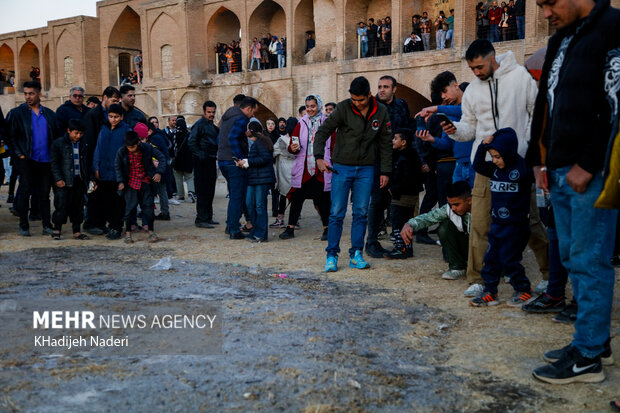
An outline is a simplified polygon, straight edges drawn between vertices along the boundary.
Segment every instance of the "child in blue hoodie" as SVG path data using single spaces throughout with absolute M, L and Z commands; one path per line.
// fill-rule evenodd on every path
M 518 153 L 518 140 L 515 132 L 511 127 L 499 130 L 482 142 L 477 150 L 473 165 L 476 172 L 490 178 L 492 227 L 488 233 L 488 248 L 484 258 L 484 264 L 481 274 L 484 281 L 484 290 L 475 298 L 470 301 L 471 306 L 489 306 L 498 304 L 498 286 L 502 273 L 509 278 L 515 291 L 507 305 L 513 307 L 519 307 L 530 302 L 533 298 L 530 282 L 521 263 L 523 251 L 527 245 L 530 233 L 529 219 L 530 192 L 534 174 L 525 166 L 525 161 Z M 491 161 L 486 161 L 487 152 L 491 157 Z
M 109 240 L 116 240 L 121 238 L 122 220 L 125 208 L 125 203 L 123 198 L 117 189 L 117 179 L 115 167 L 115 163 L 116 155 L 119 149 L 124 146 L 124 140 L 126 132 L 130 130 L 129 126 L 123 122 L 123 110 L 120 104 L 111 104 L 108 110 L 108 122 L 103 125 L 99 134 L 94 154 L 93 165 L 92 169 L 97 183 L 97 191 L 100 192 L 100 198 L 104 203 L 103 207 L 109 227 L 106 236 Z

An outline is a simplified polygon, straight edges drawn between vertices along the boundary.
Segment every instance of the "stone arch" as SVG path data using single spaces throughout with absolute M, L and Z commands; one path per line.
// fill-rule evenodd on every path
M 397 87 L 396 94 L 397 98 L 403 99 L 407 102 L 411 116 L 418 112 L 425 107 L 431 106 L 431 101 L 427 98 L 418 92 L 411 88 L 403 84 L 399 83 Z
M 370 17 L 376 20 L 384 18 L 387 16 L 392 16 L 392 4 L 390 0 L 348 0 L 345 5 L 345 58 L 350 59 L 357 58 L 358 54 L 357 49 L 358 42 L 357 37 L 357 29 L 359 21 L 367 22 Z M 392 21 L 393 25 L 399 23 Z
M 306 43 L 307 35 L 311 33 L 316 42 L 316 36 L 314 10 L 313 0 L 301 0 L 296 8 L 294 18 L 293 49 L 293 58 L 296 63 L 300 63 L 302 64 L 306 62 L 305 56 L 306 52 Z
M 335 5 L 333 0 L 313 0 L 314 12 L 315 40 L 317 45 L 305 57 L 306 63 L 323 62 L 335 60 L 337 56 L 337 51 L 336 40 L 340 31 L 340 25 L 337 21 L 336 16 L 337 14 Z
M 4 73 L 8 81 L 9 74 L 12 72 L 15 72 L 15 65 L 14 67 L 15 62 L 13 50 L 7 45 L 3 43 L 0 47 L 0 69 L 4 69 Z
M 262 103 L 259 100 L 259 104 L 258 109 L 255 113 L 254 116 L 262 123 L 263 127 L 266 127 L 266 123 L 267 119 L 271 118 L 275 118 L 278 119 L 274 112 Z
M 240 32 L 241 28 L 240 21 L 236 14 L 230 10 L 224 7 L 220 7 L 211 17 L 207 25 L 207 50 L 209 50 L 209 57 L 207 60 L 208 73 L 216 73 L 217 65 L 216 48 L 216 44 L 222 42 L 229 43 L 233 40 L 240 40 Z
M 80 72 L 75 66 L 76 62 L 73 58 L 75 51 L 75 43 L 72 33 L 65 29 L 56 40 L 56 61 L 54 65 L 56 69 L 55 74 L 56 85 L 60 87 L 70 87 L 75 86 L 71 83 L 76 82 L 75 74 Z M 67 70 L 71 70 L 71 73 L 67 74 Z
M 147 93 L 141 93 L 136 95 L 136 107 L 140 109 L 144 113 L 147 118 L 151 116 L 156 116 L 158 113 L 158 105 L 156 101 Z
M 19 67 L 19 77 L 22 83 L 31 80 L 30 73 L 32 71 L 32 67 L 39 67 L 40 64 L 39 51 L 36 45 L 29 40 L 22 46 L 20 50 L 18 59 Z
M 181 97 L 178 108 L 179 114 L 187 115 L 202 116 L 202 104 L 204 103 L 204 99 L 202 95 L 195 91 L 188 91 Z
M 176 40 L 175 34 L 180 32 L 178 24 L 169 14 L 162 12 L 155 20 L 150 30 L 150 55 L 154 57 L 151 62 L 151 76 L 154 78 L 171 78 L 181 69 L 177 66 L 182 62 L 178 55 L 173 58 L 173 55 L 178 54 L 181 48 Z M 164 68 L 164 59 L 165 61 L 165 71 Z
M 131 7 L 126 6 L 117 19 L 111 30 L 108 42 L 109 64 L 109 81 L 111 85 L 118 85 L 120 72 L 119 67 L 119 54 L 126 53 L 131 56 L 131 71 L 136 70 L 133 66 L 133 58 L 142 50 L 140 17 Z
M 265 0 L 257 6 L 252 13 L 249 20 L 249 39 L 256 37 L 260 39 L 264 37 L 269 33 L 278 37 L 279 38 L 285 36 L 288 40 L 288 36 L 286 32 L 286 15 L 284 9 L 279 4 L 272 0 Z

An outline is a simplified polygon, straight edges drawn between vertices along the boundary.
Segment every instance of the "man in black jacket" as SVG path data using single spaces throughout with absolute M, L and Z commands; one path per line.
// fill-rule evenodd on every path
M 51 187 L 50 153 L 52 141 L 57 137 L 56 115 L 52 110 L 40 105 L 41 84 L 36 81 L 29 81 L 24 83 L 24 94 L 26 102 L 9 112 L 8 117 L 11 140 L 11 146 L 15 154 L 20 174 L 20 181 L 19 194 L 16 208 L 20 216 L 19 234 L 23 236 L 30 236 L 28 216 L 30 194 L 34 193 L 38 195 L 39 204 L 43 226 L 43 235 L 50 235 L 54 232 L 51 227 L 49 195 Z
M 108 86 L 102 93 L 102 100 L 101 104 L 87 112 L 83 120 L 85 127 L 84 134 L 82 140 L 86 156 L 86 169 L 88 178 L 93 179 L 91 170 L 92 166 L 94 153 L 100 131 L 104 124 L 108 123 L 107 116 L 107 112 L 110 106 L 119 102 L 121 97 L 120 91 L 112 86 Z M 104 234 L 105 228 L 105 215 L 102 210 L 103 203 L 100 197 L 99 191 L 94 191 L 88 195 L 87 206 L 87 215 L 84 224 L 84 230 L 90 234 L 96 235 L 100 235 Z
M 75 119 L 70 119 L 64 136 L 54 141 L 51 148 L 51 168 L 54 184 L 54 202 L 55 210 L 52 217 L 54 225 L 54 232 L 52 236 L 56 241 L 60 239 L 62 225 L 66 223 L 67 217 L 69 217 L 72 225 L 73 238 L 81 240 L 89 238 L 81 233 L 80 229 L 84 214 L 84 194 L 89 181 L 86 169 L 86 160 L 84 146 L 81 140 L 85 128 L 82 121 Z
M 83 119 L 89 108 L 83 104 L 85 91 L 81 86 L 75 86 L 70 89 L 69 95 L 69 99 L 57 109 L 56 113 L 59 130 L 62 134 L 66 131 L 69 119 Z
M 569 273 L 578 309 L 573 341 L 566 347 L 544 353 L 544 359 L 552 363 L 533 370 L 534 377 L 545 382 L 560 384 L 575 382 L 598 382 L 606 379 L 601 365 L 613 364 L 610 343 L 610 328 L 615 273 L 610 261 L 614 247 L 617 211 L 594 206 L 602 190 L 604 181 L 603 170 L 608 142 L 617 132 L 620 109 L 620 11 L 611 7 L 609 0 L 543 0 L 538 2 L 545 16 L 559 31 L 549 40 L 532 122 L 532 132 L 526 160 L 534 167 L 538 187 L 550 192 L 562 261 Z
M 197 199 L 196 204 L 196 214 L 195 225 L 200 228 L 211 228 L 218 223 L 213 220 L 213 201 L 215 190 L 217 175 L 217 168 L 216 164 L 218 147 L 218 129 L 213 123 L 216 111 L 216 104 L 210 100 L 203 103 L 203 110 L 204 116 L 193 125 L 190 135 L 188 145 L 193 155 L 194 177 L 194 182 Z
M 123 117 L 123 121 L 128 124 L 132 130 L 138 122 L 142 123 L 147 124 L 146 117 L 142 111 L 135 107 L 135 87 L 128 85 L 122 85 L 120 89 L 121 99 L 121 105 L 124 112 Z

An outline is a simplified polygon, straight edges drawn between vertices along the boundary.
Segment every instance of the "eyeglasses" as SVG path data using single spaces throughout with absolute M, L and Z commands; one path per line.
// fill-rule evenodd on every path
M 84 95 L 73 94 L 72 97 L 75 98 L 84 98 Z

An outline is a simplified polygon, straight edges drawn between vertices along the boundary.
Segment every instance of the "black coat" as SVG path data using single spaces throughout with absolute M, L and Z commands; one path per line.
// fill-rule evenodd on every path
M 86 113 L 83 120 L 85 126 L 85 130 L 81 141 L 84 146 L 86 157 L 86 165 L 88 176 L 90 176 L 93 162 L 94 154 L 98 139 L 99 134 L 104 124 L 110 124 L 107 120 L 101 104 L 100 104 Z
M 30 159 L 32 147 L 32 130 L 31 111 L 26 102 L 8 112 L 8 117 L 10 144 L 11 147 L 17 157 L 25 156 L 25 158 Z M 51 144 L 58 137 L 58 132 L 55 113 L 51 109 L 41 106 L 40 109 L 47 122 L 49 148 L 51 149 Z
M 72 187 L 74 182 L 74 172 L 73 145 L 67 134 L 64 136 L 54 141 L 51 148 L 50 158 L 51 164 L 50 165 L 54 183 L 63 180 L 67 187 Z M 84 186 L 89 182 L 87 172 L 85 146 L 83 140 L 79 140 L 80 166 L 80 177 Z
M 146 143 L 139 143 L 139 149 L 142 154 L 142 163 L 146 174 L 152 179 L 155 174 L 163 175 L 165 170 L 165 156 L 151 145 Z M 117 182 L 127 184 L 129 177 L 129 152 L 126 146 L 122 146 L 117 153 L 115 163 Z M 153 163 L 153 158 L 157 159 L 158 163 L 157 168 Z
M 189 147 L 189 134 L 186 128 L 179 128 L 178 126 L 175 135 L 175 152 L 172 164 L 174 170 L 190 173 L 193 169 L 192 153 Z
M 70 100 L 68 100 L 56 110 L 56 114 L 59 131 L 61 133 L 65 133 L 67 130 L 68 121 L 71 119 L 77 119 L 82 120 L 86 114 L 89 110 L 89 108 L 83 104 L 80 106 L 81 110 L 79 110 L 76 106 L 72 104 Z
M 194 124 L 191 131 L 188 143 L 190 149 L 193 155 L 203 162 L 209 158 L 216 159 L 218 150 L 218 135 L 219 131 L 212 121 L 209 121 L 203 117 Z
M 410 147 L 400 151 L 393 151 L 393 171 L 390 183 L 390 189 L 393 199 L 400 200 L 402 195 L 417 195 L 422 189 L 422 180 L 421 165 L 419 157 L 415 150 Z
M 248 185 L 255 185 L 275 183 L 276 180 L 273 165 L 273 148 L 269 149 L 268 145 L 259 136 L 251 146 L 248 156 L 248 162 L 249 166 L 248 171 Z M 269 135 L 264 135 L 264 139 L 270 140 Z

